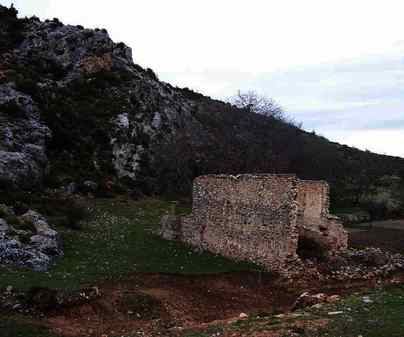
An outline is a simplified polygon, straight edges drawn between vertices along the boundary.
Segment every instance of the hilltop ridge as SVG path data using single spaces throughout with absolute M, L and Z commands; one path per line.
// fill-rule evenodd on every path
M 326 179 L 331 185 L 333 199 L 350 202 L 357 198 L 356 188 L 365 181 L 374 182 L 386 175 L 404 175 L 404 159 L 374 154 L 338 144 L 279 120 L 246 111 L 187 89 L 176 88 L 167 83 L 161 82 L 151 69 L 143 69 L 133 61 L 131 49 L 123 43 L 114 43 L 105 29 L 86 29 L 81 26 L 64 25 L 57 19 L 41 21 L 37 17 L 18 19 L 16 10 L 0 6 L 0 121 L 3 126 L 0 131 L 0 184 L 2 189 L 34 189 L 63 186 L 73 182 L 79 185 L 88 180 L 102 186 L 107 181 L 119 190 L 130 190 L 136 194 L 189 193 L 192 179 L 200 174 L 219 173 L 295 173 L 302 179 Z

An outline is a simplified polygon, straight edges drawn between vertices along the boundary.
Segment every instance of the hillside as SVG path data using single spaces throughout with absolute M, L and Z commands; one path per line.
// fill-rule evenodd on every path
M 257 172 L 294 173 L 305 179 L 325 179 L 331 184 L 333 200 L 343 205 L 353 204 L 358 199 L 364 185 L 375 184 L 382 176 L 404 176 L 404 159 L 374 154 L 338 144 L 273 118 L 250 113 L 186 89 L 176 88 L 159 80 L 151 69 L 143 69 L 132 60 L 131 49 L 123 43 L 113 43 L 105 29 L 90 30 L 79 26 L 64 25 L 56 19 L 41 22 L 37 17 L 18 19 L 16 10 L 0 6 L 0 176 L 0 189 L 39 190 L 43 187 L 62 187 L 73 182 L 80 186 L 86 181 L 94 182 L 101 189 L 106 186 L 117 191 L 132 191 L 132 195 L 174 193 L 189 194 L 192 179 L 200 174 Z

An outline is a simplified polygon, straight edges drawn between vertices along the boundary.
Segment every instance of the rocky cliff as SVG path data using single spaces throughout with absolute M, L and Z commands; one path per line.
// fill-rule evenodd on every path
M 370 177 L 396 173 L 404 169 L 404 159 L 376 155 L 336 144 L 275 119 L 247 112 L 186 89 L 179 89 L 160 81 L 151 69 L 143 69 L 133 61 L 131 49 L 122 43 L 113 43 L 105 29 L 90 30 L 79 26 L 64 25 L 55 19 L 42 22 L 35 17 L 18 20 L 16 10 L 0 6 L 0 185 L 2 189 L 31 189 L 43 186 L 59 186 L 74 182 L 94 181 L 101 185 L 115 186 L 143 193 L 189 192 L 192 180 L 196 175 L 212 173 L 273 172 L 294 172 L 303 178 L 325 179 L 330 182 L 336 195 L 343 195 L 352 182 L 365 174 Z

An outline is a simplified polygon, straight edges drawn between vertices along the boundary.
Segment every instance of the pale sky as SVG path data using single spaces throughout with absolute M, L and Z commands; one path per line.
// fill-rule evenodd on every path
M 216 98 L 225 99 L 240 90 L 255 90 L 276 100 L 309 131 L 313 130 L 329 139 L 363 149 L 404 157 L 404 0 L 276 0 L 206 0 L 202 1 L 182 0 L 0 0 L 0 4 L 9 5 L 13 2 L 23 17 L 35 15 L 43 19 L 57 17 L 65 24 L 79 24 L 91 28 L 106 28 L 115 42 L 123 41 L 133 49 L 134 62 L 154 70 L 160 79 L 181 87 L 188 87 Z

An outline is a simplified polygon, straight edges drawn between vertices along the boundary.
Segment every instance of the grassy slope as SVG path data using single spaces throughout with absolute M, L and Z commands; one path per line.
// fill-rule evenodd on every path
M 75 288 L 86 283 L 93 283 L 105 279 L 118 279 L 132 272 L 210 273 L 253 269 L 257 267 L 246 264 L 237 263 L 206 253 L 197 253 L 180 244 L 164 241 L 152 234 L 152 230 L 156 229 L 160 216 L 170 208 L 170 202 L 151 199 L 137 202 L 116 199 L 94 201 L 94 209 L 93 217 L 82 231 L 62 230 L 65 241 L 65 256 L 47 273 L 39 273 L 18 269 L 2 269 L 0 277 L 0 287 L 11 285 L 22 289 L 36 285 L 65 288 Z M 319 310 L 306 310 L 308 316 L 303 319 L 331 318 L 326 314 L 330 311 L 343 310 L 343 315 L 335 316 L 326 331 L 319 332 L 317 336 L 343 337 L 356 337 L 360 335 L 368 337 L 402 337 L 404 333 L 404 286 L 374 291 L 369 295 L 373 303 L 363 304 L 362 295 L 352 296 L 337 304 L 324 307 Z M 247 336 L 254 331 L 277 329 L 282 322 L 279 318 L 269 317 L 260 318 L 252 317 L 246 321 L 226 327 L 219 326 L 210 328 L 204 332 L 186 332 L 184 336 L 205 337 L 224 330 L 237 331 Z M 28 336 L 46 337 L 51 336 L 46 330 L 32 325 L 17 317 L 3 317 L 0 321 L 0 336 Z M 308 334 L 302 336 L 316 336 L 312 333 Z M 182 209 L 182 212 L 190 210 Z
M 326 305 L 319 309 L 309 309 L 298 311 L 296 317 L 279 318 L 274 316 L 268 317 L 251 317 L 246 320 L 240 321 L 227 326 L 219 325 L 210 327 L 203 331 L 185 331 L 181 337 L 190 337 L 235 336 L 253 336 L 257 333 L 271 332 L 288 329 L 303 337 L 356 337 L 360 336 L 367 337 L 404 337 L 404 286 L 396 286 L 385 289 L 374 290 L 366 295 L 373 303 L 363 303 L 364 294 L 351 296 L 336 304 Z M 15 318 L 1 318 L 0 323 L 0 332 L 2 337 L 14 337 L 18 336 L 31 337 L 53 337 L 45 329 L 25 323 Z M 308 331 L 299 327 L 298 321 L 316 321 L 320 319 L 332 319 L 327 327 L 316 332 L 312 330 Z M 330 316 L 328 312 L 343 311 L 341 315 Z M 286 337 L 291 335 L 284 334 L 279 336 Z
M 18 288 L 28 288 L 34 286 L 44 286 L 60 288 L 76 288 L 83 284 L 92 283 L 106 279 L 118 279 L 132 272 L 202 273 L 212 273 L 244 270 L 257 268 L 246 263 L 236 263 L 221 257 L 206 253 L 198 253 L 182 244 L 166 241 L 153 234 L 152 231 L 157 229 L 160 217 L 170 208 L 170 202 L 150 199 L 137 202 L 116 199 L 94 201 L 94 209 L 92 219 L 79 231 L 59 229 L 63 236 L 65 248 L 65 256 L 58 261 L 47 273 L 39 273 L 26 270 L 11 268 L 1 268 L 0 287 L 11 285 Z
M 24 318 L 18 317 L 1 317 L 0 324 L 0 336 L 3 337 L 57 337 L 51 333 L 45 328 L 28 322 L 24 322 Z
M 336 336 L 356 337 L 360 335 L 368 337 L 400 337 L 404 336 L 404 286 L 398 286 L 371 292 L 368 296 L 373 302 L 368 304 L 363 302 L 363 296 L 351 296 L 332 309 L 340 310 L 345 313 L 337 317 L 331 324 L 327 332 L 327 336 L 338 337 Z M 324 331 L 320 336 L 325 335 Z
M 186 331 L 181 337 L 241 336 L 266 336 L 272 336 L 289 337 L 293 332 L 293 336 L 308 337 L 393 337 L 404 337 L 404 285 L 383 289 L 374 290 L 366 295 L 373 303 L 364 303 L 364 294 L 352 295 L 336 304 L 325 305 L 319 309 L 310 308 L 296 312 L 296 316 L 290 315 L 280 318 L 275 316 L 265 317 L 254 316 L 227 326 L 219 325 L 210 327 L 204 331 Z M 325 328 L 315 329 L 307 329 L 302 326 L 314 326 L 315 322 L 325 319 L 330 319 L 329 323 Z M 330 312 L 343 312 L 338 315 L 329 315 Z M 274 334 L 277 330 L 281 335 Z

